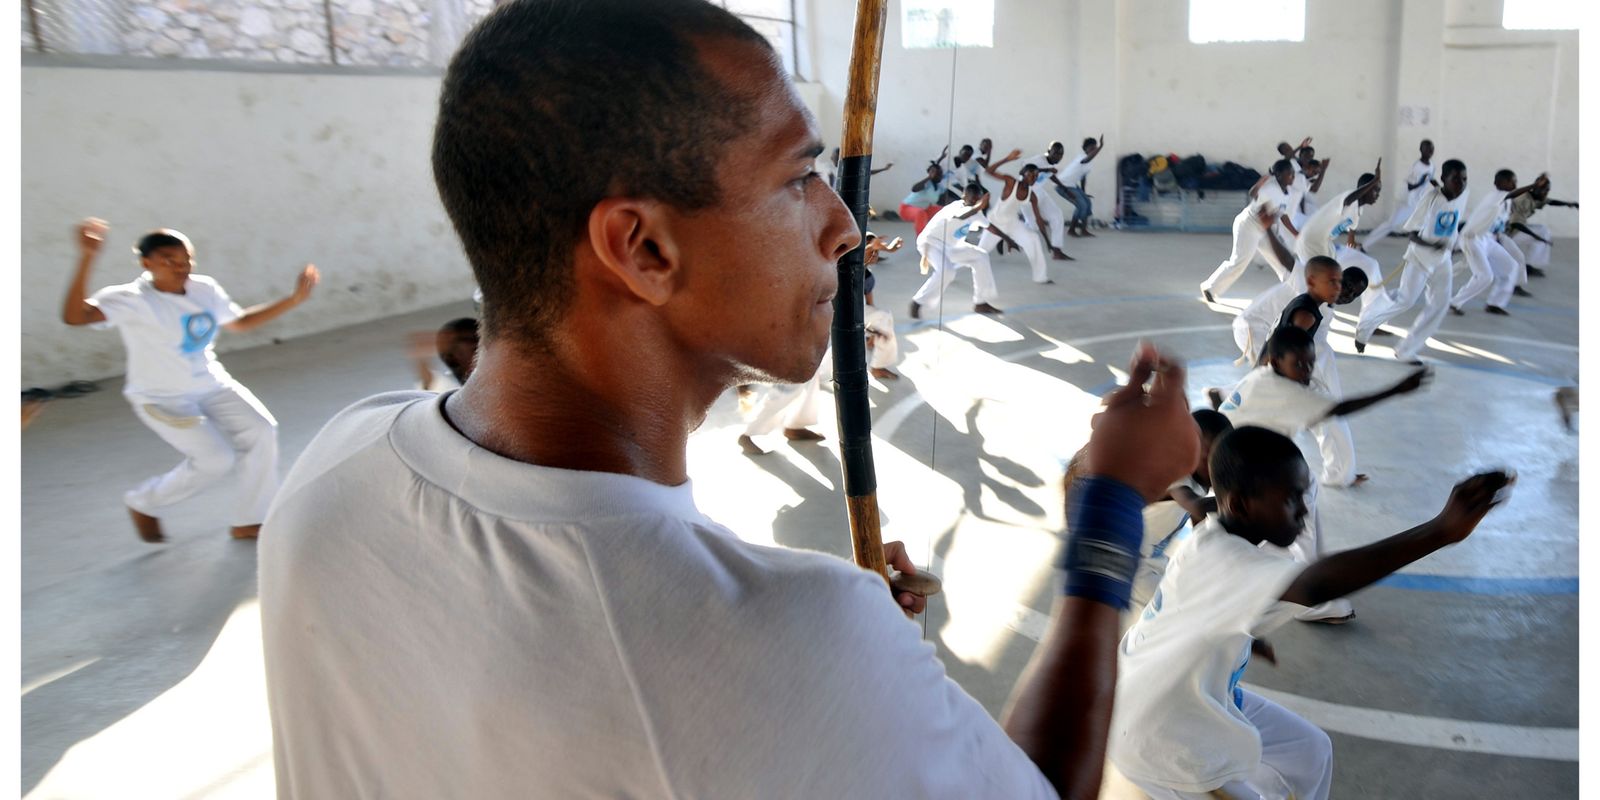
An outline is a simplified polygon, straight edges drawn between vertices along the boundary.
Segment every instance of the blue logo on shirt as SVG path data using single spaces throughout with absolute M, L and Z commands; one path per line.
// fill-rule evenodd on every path
M 1458 211 L 1454 210 L 1450 210 L 1438 214 L 1436 220 L 1433 233 L 1434 237 L 1439 238 L 1447 237 L 1453 235 L 1457 226 L 1459 215 Z
M 1246 670 L 1250 656 L 1250 647 L 1248 643 L 1244 648 L 1243 659 L 1229 677 L 1228 691 L 1236 707 L 1243 711 L 1243 693 L 1239 684 Z
M 971 227 L 971 223 L 967 223 L 955 230 L 954 237 L 958 240 L 962 240 L 966 238 Z
M 1353 220 L 1347 218 L 1342 220 L 1333 230 L 1330 235 L 1330 238 L 1336 238 L 1347 233 L 1353 226 Z
M 212 341 L 215 335 L 217 326 L 215 317 L 210 312 L 198 312 L 200 313 L 186 315 L 181 319 L 184 330 L 184 338 L 180 350 L 187 355 L 204 350 Z
M 1242 397 L 1240 393 L 1235 391 L 1228 400 L 1223 403 L 1220 410 L 1227 411 L 1238 410 L 1242 401 Z

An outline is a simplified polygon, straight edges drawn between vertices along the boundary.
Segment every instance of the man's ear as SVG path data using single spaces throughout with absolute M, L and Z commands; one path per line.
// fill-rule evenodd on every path
M 633 198 L 612 197 L 602 200 L 591 210 L 588 220 L 588 243 L 608 273 L 640 299 L 657 306 L 665 304 L 678 282 L 679 251 L 672 237 L 665 208 L 658 202 Z

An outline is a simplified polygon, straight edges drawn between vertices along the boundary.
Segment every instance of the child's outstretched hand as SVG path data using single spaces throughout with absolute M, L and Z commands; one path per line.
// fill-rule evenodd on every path
M 1494 471 L 1475 475 L 1457 484 L 1454 488 L 1449 499 L 1437 519 L 1440 529 L 1452 543 L 1464 540 L 1472 533 L 1490 509 L 1509 498 L 1510 490 L 1516 479 L 1514 474 L 1507 471 Z
M 297 277 L 295 288 L 292 295 L 296 302 L 303 302 L 310 297 L 313 289 L 320 282 L 320 272 L 314 265 L 307 263 Z

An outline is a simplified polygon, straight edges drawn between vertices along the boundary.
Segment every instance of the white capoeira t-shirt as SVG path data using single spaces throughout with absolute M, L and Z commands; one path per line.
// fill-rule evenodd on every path
M 1468 239 L 1487 234 L 1497 233 L 1504 228 L 1506 220 L 1510 217 L 1510 202 L 1507 198 L 1510 192 L 1493 189 L 1474 205 L 1466 220 L 1466 224 L 1461 233 L 1461 238 Z
M 107 320 L 92 327 L 116 327 L 123 340 L 128 358 L 124 395 L 153 401 L 191 397 L 212 392 L 234 381 L 214 354 L 214 342 L 220 327 L 239 318 L 243 311 L 212 277 L 191 273 L 182 294 L 163 292 L 156 288 L 148 271 L 132 282 L 102 288 L 87 300 L 104 314 Z
M 936 247 L 945 246 L 957 242 L 965 242 L 970 231 L 975 227 L 987 223 L 987 217 L 980 211 L 965 219 L 957 219 L 961 215 L 970 211 L 974 208 L 958 202 L 946 205 L 931 218 L 917 237 L 917 249 L 925 255 L 929 252 L 930 246 Z
M 1405 205 L 1414 207 L 1431 187 L 1428 180 L 1433 174 L 1433 166 L 1418 159 L 1412 166 L 1406 180 L 1405 186 L 1411 186 L 1422 182 L 1419 186 L 1407 192 Z
M 1454 200 L 1445 197 L 1441 189 L 1430 187 L 1430 191 L 1421 198 L 1412 214 L 1403 226 L 1403 230 L 1417 232 L 1423 239 L 1444 245 L 1441 250 L 1411 242 L 1405 256 L 1428 269 L 1448 261 L 1455 245 L 1470 192 L 1464 189 Z
M 1251 425 L 1262 427 L 1292 438 L 1324 419 L 1338 405 L 1338 401 L 1313 386 L 1301 384 L 1277 374 L 1269 364 L 1254 369 L 1243 378 L 1219 409 L 1236 428 Z
M 1057 177 L 1062 184 L 1068 187 L 1076 187 L 1090 172 L 1092 165 L 1087 154 L 1081 154 L 1062 168 Z
M 456 433 L 441 411 L 447 396 L 412 392 L 371 397 L 339 413 L 318 433 L 291 470 L 264 525 L 259 552 L 261 623 L 280 798 L 423 797 L 496 798 L 555 797 L 706 798 L 841 797 L 1055 798 L 1050 782 L 979 704 L 947 676 L 934 647 L 902 613 L 880 578 L 831 555 L 750 544 L 699 513 L 691 485 L 667 486 L 631 476 L 536 466 L 500 457 Z
M 1234 780 L 1246 780 L 1262 761 L 1260 734 L 1243 713 L 1239 684 L 1249 659 L 1252 637 L 1263 636 L 1305 608 L 1280 598 L 1306 566 L 1281 555 L 1273 554 L 1231 533 L 1212 514 L 1173 549 L 1157 591 L 1120 643 L 1114 713 L 1107 744 L 1110 760 L 1128 779 L 1184 792 L 1207 792 Z
M 962 193 L 966 186 L 978 179 L 980 167 L 975 159 L 970 158 L 958 166 L 952 166 L 949 172 L 951 176 L 950 186 L 951 190 L 958 194 Z
M 1335 257 L 1335 248 L 1343 244 L 1343 240 L 1359 223 L 1361 207 L 1355 197 L 1356 191 L 1352 190 L 1334 196 L 1328 203 L 1322 206 L 1306 220 L 1295 243 L 1296 254 L 1301 261 L 1308 261 L 1315 256 Z
M 1274 220 L 1288 213 L 1291 203 L 1290 191 L 1282 188 L 1274 177 L 1269 176 L 1267 181 L 1258 189 L 1256 197 L 1250 201 L 1241 213 L 1247 216 L 1247 220 L 1259 229 L 1260 225 L 1258 218 L 1259 212 L 1264 209 L 1270 212 Z

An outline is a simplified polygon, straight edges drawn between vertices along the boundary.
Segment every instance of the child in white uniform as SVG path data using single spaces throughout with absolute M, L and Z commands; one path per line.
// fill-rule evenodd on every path
M 1292 325 L 1279 327 L 1268 339 L 1266 362 L 1245 376 L 1219 408 L 1236 427 L 1258 424 L 1304 443 L 1304 434 L 1316 425 L 1351 414 L 1389 398 L 1413 392 L 1421 388 L 1428 373 L 1419 369 L 1386 391 L 1340 401 L 1312 381 L 1316 366 L 1316 352 L 1313 334 Z M 1317 513 L 1317 482 L 1312 482 L 1306 492 L 1306 505 L 1310 510 L 1303 535 L 1290 548 L 1294 557 L 1304 563 L 1312 563 L 1321 557 L 1320 519 Z M 1312 609 L 1298 617 L 1305 621 L 1344 623 L 1355 616 L 1347 601 L 1339 600 L 1329 605 Z
M 1535 277 L 1543 277 L 1543 268 L 1549 265 L 1551 235 L 1548 226 L 1529 222 L 1532 215 L 1545 206 L 1579 208 L 1578 202 L 1561 201 L 1547 198 L 1550 187 L 1548 181 L 1545 185 L 1514 201 L 1507 228 L 1510 233 L 1510 239 L 1527 256 L 1524 260 L 1528 273 Z
M 988 251 L 965 240 L 974 225 L 989 222 L 983 213 L 993 195 L 984 195 L 975 181 L 966 185 L 961 202 L 945 206 L 917 236 L 917 250 L 930 269 L 929 276 L 911 300 L 911 317 L 917 320 L 923 307 L 939 307 L 944 291 L 954 279 L 959 268 L 966 267 L 972 271 L 974 310 L 980 313 L 1001 313 L 993 304 L 997 294 Z
M 1433 176 L 1433 167 L 1431 162 L 1434 152 L 1434 146 L 1431 140 L 1423 139 L 1419 146 L 1420 158 L 1413 165 L 1406 179 L 1406 192 L 1393 214 L 1385 223 L 1374 229 L 1362 240 L 1363 247 L 1371 247 L 1374 243 L 1382 241 L 1391 231 L 1403 225 L 1410 219 L 1418 204 L 1427 193 L 1427 188 Z
M 987 173 L 1003 183 L 997 192 L 992 192 L 991 209 L 988 215 L 989 222 L 977 246 L 987 252 L 993 252 L 1001 240 L 996 231 L 1020 246 L 1030 263 L 1033 282 L 1041 284 L 1054 283 L 1049 277 L 1045 253 L 1050 243 L 1047 232 L 1038 224 L 1041 202 L 1034 188 L 1038 174 L 1037 167 L 1024 163 L 1017 178 L 997 172 L 998 168 L 1020 156 L 1020 150 L 1013 150 L 1008 156 L 986 167 Z
M 1464 315 L 1463 306 L 1492 286 L 1487 308 L 1491 314 L 1508 315 L 1505 306 L 1519 281 L 1527 281 L 1518 271 L 1524 267 L 1499 241 L 1509 217 L 1511 202 L 1549 180 L 1542 173 L 1533 184 L 1517 189 L 1515 172 L 1503 168 L 1496 173 L 1492 191 L 1483 197 L 1474 207 L 1461 234 L 1461 249 L 1466 257 L 1471 277 L 1450 301 L 1451 314 Z
M 1458 236 L 1468 198 L 1466 168 L 1462 162 L 1452 159 L 1441 165 L 1442 185 L 1429 189 L 1404 227 L 1411 232 L 1410 244 L 1406 250 L 1398 289 L 1379 297 L 1362 312 L 1354 339 L 1358 350 L 1363 352 L 1375 329 L 1422 301 L 1423 306 L 1404 339 L 1395 348 L 1395 358 L 1420 364 L 1420 353 L 1426 342 L 1438 329 L 1449 308 L 1453 266 L 1451 254 Z
M 1478 475 L 1457 484 L 1443 510 L 1428 522 L 1365 547 L 1336 554 L 1307 566 L 1257 546 L 1264 542 L 1283 547 L 1294 540 L 1308 511 L 1301 498 L 1311 481 L 1305 462 L 1293 442 L 1278 433 L 1258 427 L 1238 427 L 1218 440 L 1210 459 L 1218 510 L 1175 548 L 1156 594 L 1119 644 L 1116 698 L 1106 750 L 1112 764 L 1154 800 L 1200 800 L 1220 789 L 1232 798 L 1326 800 L 1333 778 L 1333 746 L 1326 734 L 1306 719 L 1240 686 L 1253 650 L 1276 662 L 1260 639 L 1304 609 L 1361 590 L 1404 566 L 1470 535 L 1489 510 L 1504 499 L 1512 479 L 1502 471 Z
M 64 302 L 63 319 L 69 326 L 117 327 L 129 355 L 124 394 L 143 423 L 185 457 L 179 465 L 123 494 L 139 537 L 150 543 L 165 541 L 159 515 L 174 504 L 206 488 L 237 468 L 239 492 L 231 532 L 235 538 L 255 539 L 278 487 L 276 419 L 247 388 L 233 379 L 214 355 L 215 337 L 220 327 L 239 332 L 256 328 L 308 299 L 320 276 L 313 264 L 303 267 L 293 293 L 281 300 L 243 310 L 211 277 L 192 273 L 194 247 L 183 234 L 166 228 L 146 234 L 134 248 L 146 272 L 134 281 L 101 289 L 91 297 L 85 297 L 89 275 L 109 227 L 93 217 L 78 225 L 80 261 Z
M 1355 267 L 1360 269 L 1368 279 L 1368 288 L 1361 298 L 1363 310 L 1384 290 L 1377 287 L 1383 280 L 1380 264 L 1356 245 L 1354 231 L 1358 227 L 1363 209 L 1373 204 L 1381 194 L 1381 159 L 1373 172 L 1361 176 L 1355 189 L 1335 196 L 1308 217 L 1295 241 L 1295 250 L 1298 261 L 1303 263 L 1318 255 L 1331 257 L 1345 268 Z
M 1065 234 L 1065 217 L 1061 208 L 1050 195 L 1048 183 L 1063 186 L 1058 177 L 1064 155 L 1064 146 L 1060 141 L 1050 142 L 1046 153 L 1029 158 L 1023 162 L 1024 167 L 1033 165 L 1038 171 L 1031 185 L 1030 193 L 1037 193 L 1040 198 L 1037 204 L 1040 230 L 1047 236 L 1047 250 L 1056 260 L 1074 260 L 1061 249 Z
M 1275 163 L 1270 175 L 1262 178 L 1250 192 L 1250 200 L 1233 221 L 1233 251 L 1200 286 L 1203 298 L 1208 302 L 1214 302 L 1216 294 L 1225 293 L 1238 278 L 1257 254 L 1264 258 L 1281 279 L 1287 277 L 1292 264 L 1280 262 L 1277 255 L 1263 237 L 1272 235 L 1269 228 L 1263 225 L 1262 218 L 1270 218 L 1278 222 L 1286 221 L 1291 199 L 1289 194 L 1295 175 L 1292 163 L 1288 158 Z

